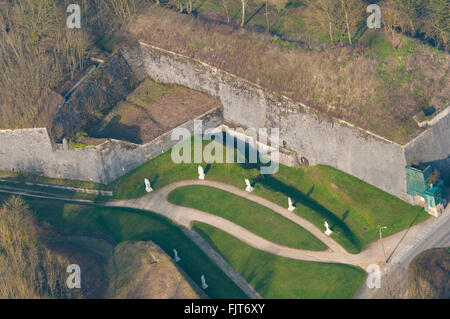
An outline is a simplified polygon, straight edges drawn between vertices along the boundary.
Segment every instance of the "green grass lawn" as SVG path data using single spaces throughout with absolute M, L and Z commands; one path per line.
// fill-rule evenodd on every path
M 170 193 L 169 197 L 169 201 L 177 205 L 195 208 L 212 214 L 220 216 L 235 223 L 268 240 L 289 247 L 310 250 L 326 250 L 328 247 L 305 229 L 265 207 L 243 198 L 221 190 L 209 187 L 193 185 L 179 188 Z
M 193 228 L 213 246 L 230 264 L 238 272 L 255 288 L 262 297 L 269 298 L 351 298 L 363 283 L 366 274 L 364 270 L 353 266 L 340 264 L 309 262 L 280 257 L 250 247 L 228 234 L 206 224 L 196 223 Z
M 386 236 L 402 230 L 429 217 L 427 213 L 420 207 L 415 207 L 361 180 L 329 166 L 320 165 L 309 167 L 292 168 L 280 165 L 279 170 L 274 176 L 268 175 L 261 176 L 257 164 L 221 164 L 217 163 L 209 164 L 203 163 L 207 180 L 214 180 L 233 185 L 240 188 L 245 189 L 244 177 L 250 179 L 255 189 L 253 193 L 287 208 L 287 197 L 291 197 L 295 203 L 296 207 L 295 213 L 311 222 L 322 230 L 326 219 L 334 231 L 331 237 L 338 242 L 351 253 L 357 253 L 363 250 L 366 245 L 378 239 L 378 230 L 381 225 L 389 227 L 383 232 Z M 85 182 L 51 179 L 44 179 L 53 183 L 74 186 L 89 186 L 101 189 L 113 189 L 115 198 L 122 199 L 137 198 L 146 195 L 144 184 L 144 178 L 149 178 L 153 188 L 157 189 L 177 181 L 198 178 L 197 169 L 198 164 L 175 164 L 171 158 L 171 151 L 168 151 L 128 173 L 109 185 L 102 185 Z M 86 194 L 74 194 L 76 198 L 103 200 Z M 9 172 L 0 172 L 5 177 L 11 177 Z M 31 177 L 26 176 L 28 180 L 34 181 Z M 209 142 L 204 141 L 204 146 Z M 45 181 L 39 178 L 39 182 Z
M 48 223 L 57 229 L 72 236 L 80 235 L 97 236 L 112 241 L 116 244 L 129 240 L 144 241 L 152 241 L 159 245 L 169 256 L 173 256 L 173 248 L 177 250 L 182 259 L 178 264 L 193 280 L 199 284 L 201 275 L 205 274 L 209 287 L 205 292 L 212 298 L 246 298 L 245 294 L 198 248 L 178 227 L 166 219 L 153 213 L 129 209 L 103 208 L 70 204 L 66 204 L 60 201 L 25 198 L 27 202 L 35 213 L 40 222 Z M 0 201 L 6 199 L 5 195 L 0 194 Z
M 248 178 L 254 185 L 254 194 L 258 195 L 278 204 L 283 207 L 287 207 L 287 197 L 291 197 L 296 205 L 295 213 L 311 222 L 321 229 L 325 230 L 323 224 L 326 219 L 334 231 L 331 237 L 352 253 L 357 253 L 363 250 L 366 245 L 378 239 L 378 230 L 381 225 L 389 227 L 383 232 L 386 236 L 405 229 L 410 226 L 429 217 L 427 213 L 420 207 L 415 207 L 355 177 L 328 166 L 320 165 L 309 167 L 291 168 L 280 164 L 279 171 L 273 176 L 260 174 L 257 164 L 221 164 L 217 163 L 209 164 L 203 163 L 207 180 L 214 180 L 233 185 L 240 188 L 245 189 L 244 178 Z M 116 198 L 126 199 L 139 197 L 145 195 L 144 178 L 149 178 L 153 187 L 157 189 L 177 181 L 198 178 L 197 169 L 198 164 L 175 164 L 171 159 L 171 152 L 168 151 L 141 166 L 115 181 L 112 185 Z

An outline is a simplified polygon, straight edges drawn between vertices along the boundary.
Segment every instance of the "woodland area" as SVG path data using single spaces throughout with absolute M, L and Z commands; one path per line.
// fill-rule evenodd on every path
M 66 258 L 48 249 L 41 239 L 42 230 L 24 200 L 18 197 L 11 197 L 0 205 L 0 299 L 71 298 L 71 293 L 66 284 L 66 267 L 70 264 Z
M 83 16 L 84 23 L 82 29 L 69 29 L 66 25 L 66 7 L 71 1 L 37 0 L 9 0 L 0 2 L 0 67 L 2 71 L 0 75 L 0 128 L 42 127 L 47 125 L 62 99 L 54 91 L 63 81 L 73 79 L 76 73 L 86 68 L 89 63 L 89 55 L 99 34 L 108 33 L 111 29 L 111 20 L 107 18 L 110 9 L 101 5 L 100 1 L 92 1 L 88 0 L 78 1 L 88 15 Z
M 396 31 L 407 35 L 423 39 L 440 48 L 447 48 L 449 32 L 449 2 L 445 0 L 385 0 L 381 1 L 349 0 L 176 0 L 176 6 L 179 11 L 189 14 L 213 13 L 218 6 L 222 9 L 220 14 L 212 15 L 215 19 L 228 24 L 238 24 L 242 27 L 253 22 L 250 22 L 260 11 L 264 17 L 263 23 L 266 31 L 275 32 L 283 16 L 288 16 L 295 20 L 304 16 L 309 36 L 326 36 L 328 43 L 341 43 L 345 42 L 352 44 L 366 25 L 366 9 L 369 4 L 378 4 L 381 8 L 383 23 L 383 27 L 394 35 Z M 174 6 L 169 0 L 168 6 Z M 129 2 L 129 0 L 124 0 L 121 2 Z

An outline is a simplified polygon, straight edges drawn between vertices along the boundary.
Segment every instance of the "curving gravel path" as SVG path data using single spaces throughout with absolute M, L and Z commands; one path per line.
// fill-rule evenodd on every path
M 187 180 L 171 184 L 137 199 L 125 200 L 114 200 L 104 203 L 96 203 L 86 200 L 79 200 L 55 196 L 48 193 L 20 189 L 15 187 L 0 186 L 0 193 L 7 193 L 19 195 L 101 206 L 134 208 L 144 210 L 148 210 L 166 217 L 181 226 L 182 230 L 237 284 L 250 298 L 261 298 L 257 292 L 208 244 L 197 234 L 191 228 L 192 222 L 196 221 L 208 224 L 228 233 L 252 247 L 278 256 L 307 261 L 349 264 L 365 269 L 371 264 L 377 264 L 384 268 L 385 264 L 380 240 L 371 243 L 360 254 L 350 254 L 331 237 L 326 236 L 323 229 L 319 229 L 312 223 L 281 206 L 246 191 L 224 183 L 204 180 Z M 168 195 L 175 189 L 191 185 L 199 185 L 212 187 L 223 190 L 259 204 L 268 208 L 304 228 L 320 240 L 329 248 L 325 251 L 312 251 L 296 249 L 273 243 L 224 218 L 191 208 L 174 205 L 168 201 Z M 426 229 L 430 227 L 434 220 L 430 218 L 405 230 L 384 238 L 383 242 L 388 260 L 395 260 L 399 252 L 407 250 L 410 244 L 417 240 Z M 367 293 L 359 293 L 354 297 L 367 298 Z M 361 291 L 366 290 L 364 284 Z
M 364 268 L 371 264 L 384 264 L 384 258 L 379 241 L 372 243 L 362 252 L 358 254 L 350 254 L 331 237 L 326 236 L 322 230 L 318 229 L 315 225 L 303 218 L 274 203 L 241 189 L 235 187 L 231 185 L 213 181 L 201 180 L 187 180 L 171 184 L 140 198 L 131 200 L 114 200 L 105 204 L 109 206 L 128 207 L 156 212 L 187 228 L 191 228 L 191 224 L 195 221 L 205 223 L 226 232 L 254 248 L 280 256 L 295 259 L 309 261 L 350 264 Z M 174 189 L 190 185 L 200 185 L 218 188 L 257 203 L 270 209 L 304 228 L 328 246 L 328 251 L 311 251 L 292 248 L 273 243 L 224 218 L 191 208 L 174 205 L 167 200 L 168 196 Z M 383 243 L 388 254 L 398 252 L 402 248 L 431 221 L 427 220 L 406 230 L 382 239 Z

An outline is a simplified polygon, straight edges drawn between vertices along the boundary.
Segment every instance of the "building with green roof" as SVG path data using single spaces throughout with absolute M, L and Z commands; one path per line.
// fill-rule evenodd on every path
M 415 203 L 424 207 L 427 212 L 437 217 L 441 215 L 446 204 L 446 200 L 444 194 L 444 182 L 438 178 L 438 176 L 430 165 L 413 164 L 406 166 L 407 188 L 407 193 L 413 198 Z

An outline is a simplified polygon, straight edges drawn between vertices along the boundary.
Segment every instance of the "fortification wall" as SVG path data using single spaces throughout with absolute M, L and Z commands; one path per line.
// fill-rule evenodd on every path
M 410 162 L 415 158 L 417 161 L 430 164 L 439 170 L 443 178 L 450 178 L 450 105 L 438 114 L 435 118 L 434 124 L 431 126 L 424 132 L 409 143 L 405 145 L 405 149 L 406 159 Z
M 198 61 L 143 43 L 121 51 L 121 55 L 126 61 L 126 68 L 138 81 L 147 75 L 160 82 L 168 84 L 179 84 L 214 96 L 222 102 L 223 110 L 214 109 L 196 119 L 202 119 L 204 129 L 216 127 L 225 122 L 230 126 L 238 126 L 246 128 L 280 128 L 280 145 L 296 154 L 297 158 L 304 157 L 312 164 L 326 164 L 346 172 L 401 198 L 409 200 L 406 194 L 406 177 L 404 168 L 415 156 L 416 160 L 435 165 L 446 178 L 450 175 L 450 112 L 440 114 L 429 129 L 406 145 L 400 145 L 344 122 L 317 112 L 301 103 L 297 103 L 286 97 L 269 92 L 257 85 Z M 52 144 L 46 129 L 25 129 L 21 130 L 0 130 L 0 169 L 19 171 L 48 176 L 108 183 L 121 176 L 172 147 L 177 141 L 171 141 L 169 132 L 144 145 L 140 145 L 116 140 L 110 140 L 100 145 L 83 149 L 74 149 L 64 150 L 61 144 Z M 180 126 L 193 131 L 193 120 Z M 72 117 L 71 124 L 61 132 L 74 132 Z M 87 84 L 78 89 L 89 88 Z M 84 96 L 82 90 L 79 95 Z
M 179 84 L 207 93 L 220 99 L 224 108 L 224 122 L 251 128 L 280 128 L 280 144 L 297 153 L 297 157 L 306 157 L 311 164 L 321 163 L 332 166 L 357 177 L 403 199 L 408 199 L 406 195 L 406 179 L 405 172 L 406 160 L 403 146 L 341 121 L 319 113 L 303 104 L 294 102 L 289 98 L 271 93 L 257 85 L 198 61 L 146 44 L 141 42 L 141 52 L 145 67 L 149 76 L 163 83 Z
M 7 130 L 0 130 L 0 170 L 6 170 L 24 172 L 51 177 L 93 181 L 103 183 L 109 183 L 151 159 L 172 148 L 178 142 L 171 140 L 172 131 L 165 133 L 147 144 L 139 145 L 127 142 L 115 140 L 109 140 L 102 144 L 81 149 L 72 149 L 64 150 L 61 144 L 52 144 L 46 128 L 37 128 L 35 129 Z M 220 108 L 216 108 L 198 117 L 203 123 L 203 129 L 214 128 L 220 125 L 223 121 Z M 186 128 L 192 133 L 194 119 L 180 126 Z

